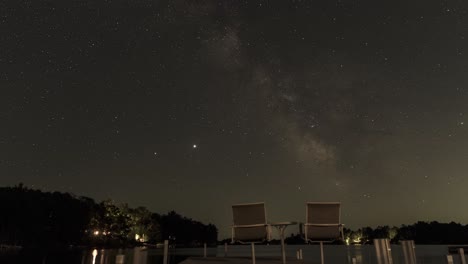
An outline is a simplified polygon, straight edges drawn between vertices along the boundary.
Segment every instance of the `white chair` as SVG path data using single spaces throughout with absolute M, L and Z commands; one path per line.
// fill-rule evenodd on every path
M 343 225 L 341 222 L 340 215 L 341 203 L 337 202 L 308 202 L 306 205 L 306 221 L 304 225 L 305 242 L 320 242 L 321 263 L 324 264 L 323 242 L 332 242 L 338 239 L 344 240 L 343 229 Z
M 254 243 L 262 243 L 271 240 L 271 228 L 267 221 L 265 203 L 260 203 L 237 204 L 232 206 L 233 216 L 232 237 L 231 242 L 233 243 L 237 242 L 245 244 L 250 243 L 252 248 L 252 262 L 255 264 L 255 252 Z

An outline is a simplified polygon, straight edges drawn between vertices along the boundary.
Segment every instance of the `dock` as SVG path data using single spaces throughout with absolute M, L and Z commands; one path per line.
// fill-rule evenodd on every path
M 190 257 L 180 263 L 181 264 L 252 264 L 252 259 L 249 257 L 205 257 L 207 258 L 201 257 Z M 282 264 L 281 257 L 256 257 L 256 264 Z M 302 264 L 304 261 L 295 259 L 290 258 L 292 259 L 287 259 L 287 264 Z

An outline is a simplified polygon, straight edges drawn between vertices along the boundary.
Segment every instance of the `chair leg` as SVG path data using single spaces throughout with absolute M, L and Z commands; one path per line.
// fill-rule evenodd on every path
M 324 242 L 320 241 L 320 246 L 321 260 L 321 264 L 324 264 L 324 256 L 323 247 L 323 243 Z
M 252 260 L 252 264 L 256 264 L 255 257 L 255 248 L 254 243 L 251 243 L 251 248 Z

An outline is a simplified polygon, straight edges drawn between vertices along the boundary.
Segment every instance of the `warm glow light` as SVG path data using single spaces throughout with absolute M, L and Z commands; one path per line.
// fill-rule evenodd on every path
M 138 241 L 139 241 L 140 237 L 139 234 L 135 234 L 135 240 Z
M 97 229 L 95 232 L 94 230 L 94 235 L 97 235 L 95 236 L 99 235 L 99 231 Z M 93 252 L 94 252 L 94 251 L 93 250 Z
M 92 253 L 93 259 L 92 263 L 95 264 L 95 260 L 98 253 L 97 249 L 94 249 Z

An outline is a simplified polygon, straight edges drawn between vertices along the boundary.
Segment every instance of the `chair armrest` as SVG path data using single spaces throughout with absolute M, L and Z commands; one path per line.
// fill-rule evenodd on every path
M 324 227 L 332 227 L 336 226 L 340 227 L 345 225 L 341 224 L 316 224 L 310 223 L 306 223 L 303 225 L 308 226 Z
M 232 228 L 242 228 L 257 227 L 265 227 L 270 225 L 268 224 L 253 224 L 249 225 L 233 225 Z
M 241 225 L 232 225 L 231 228 L 231 243 L 239 242 L 242 244 L 243 242 L 239 240 L 234 239 L 234 229 L 239 228 L 244 228 L 261 227 L 265 227 L 267 230 L 267 234 L 266 241 L 270 241 L 271 239 L 271 225 L 266 223 L 264 224 L 259 224 Z

